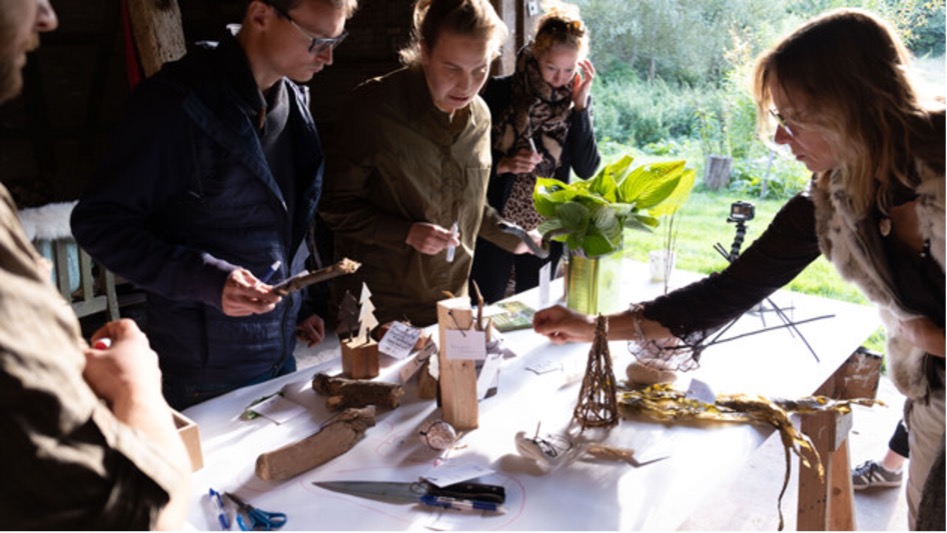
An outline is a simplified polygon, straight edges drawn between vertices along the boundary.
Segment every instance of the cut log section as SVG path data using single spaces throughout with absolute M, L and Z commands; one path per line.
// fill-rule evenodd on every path
M 352 379 L 330 376 L 320 372 L 313 379 L 312 387 L 318 393 L 329 396 L 326 402 L 326 406 L 331 409 L 356 408 L 372 405 L 382 409 L 392 409 L 397 408 L 404 393 L 404 388 L 400 385 L 386 382 Z
M 348 451 L 361 439 L 368 427 L 375 426 L 375 408 L 371 406 L 359 409 L 349 409 L 341 413 L 330 423 L 323 427 L 316 433 L 304 439 L 287 445 L 273 451 L 261 454 L 257 459 L 255 471 L 258 478 L 267 481 L 279 481 L 288 479 L 323 464 Z

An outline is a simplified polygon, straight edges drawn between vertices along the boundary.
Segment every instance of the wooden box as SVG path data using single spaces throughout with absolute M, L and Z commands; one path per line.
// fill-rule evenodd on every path
M 172 416 L 179 435 L 184 443 L 191 462 L 193 471 L 197 471 L 203 467 L 203 462 L 199 432 L 197 423 L 177 411 L 172 409 Z

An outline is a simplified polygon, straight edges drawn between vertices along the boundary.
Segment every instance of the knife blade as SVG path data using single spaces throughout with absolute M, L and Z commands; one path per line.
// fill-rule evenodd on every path
M 417 502 L 426 503 L 425 497 L 445 498 L 502 504 L 505 500 L 505 490 L 504 486 L 467 482 L 462 482 L 442 487 L 438 487 L 427 481 L 409 482 L 349 481 L 318 481 L 312 483 L 322 488 L 333 491 L 370 499 L 385 500 L 401 502 Z

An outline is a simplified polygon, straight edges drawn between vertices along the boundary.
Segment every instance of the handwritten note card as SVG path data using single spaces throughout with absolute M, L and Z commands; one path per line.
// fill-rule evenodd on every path
M 421 330 L 410 326 L 402 322 L 393 322 L 390 328 L 383 337 L 379 344 L 379 351 L 385 354 L 400 360 L 409 356 L 421 334 Z

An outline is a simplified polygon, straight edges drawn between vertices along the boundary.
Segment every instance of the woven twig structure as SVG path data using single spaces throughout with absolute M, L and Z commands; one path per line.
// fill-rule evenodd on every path
M 613 427 L 619 423 L 618 411 L 616 381 L 612 365 L 607 339 L 608 320 L 600 314 L 597 318 L 595 335 L 589 355 L 587 366 L 579 394 L 578 402 L 574 411 L 573 419 L 584 429 L 596 427 Z

